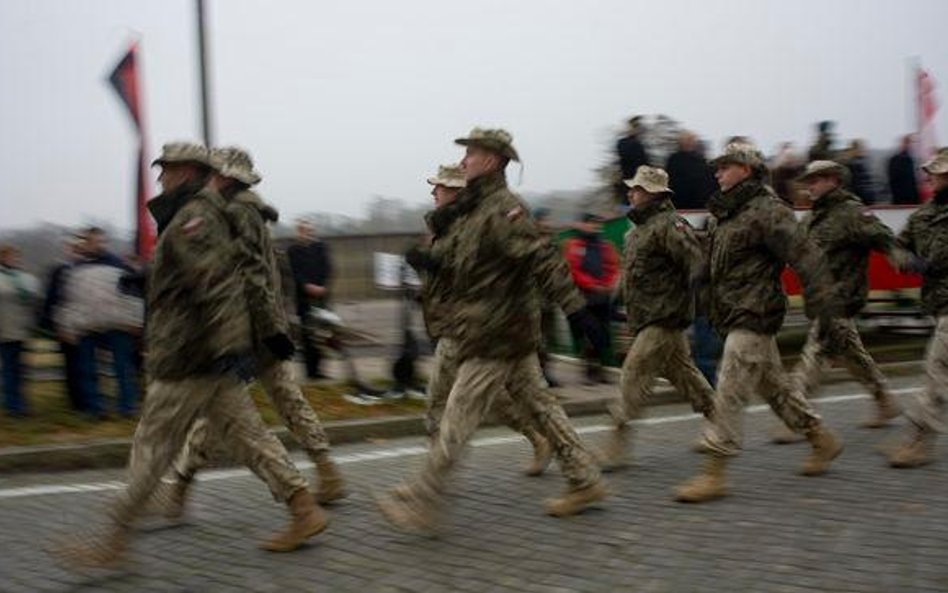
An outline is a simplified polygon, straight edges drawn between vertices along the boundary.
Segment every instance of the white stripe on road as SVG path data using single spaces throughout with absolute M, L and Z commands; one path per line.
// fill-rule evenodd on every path
M 118 481 L 93 483 L 56 484 L 0 489 L 0 500 L 33 496 L 121 490 L 126 483 Z M 404 446 L 367 452 L 337 455 L 333 457 L 337 463 L 344 464 L 420 455 L 427 453 L 427 448 L 423 446 Z M 214 481 L 241 478 L 252 475 L 248 469 L 208 470 L 196 476 L 198 481 Z M 635 420 L 631 424 L 649 426 L 681 422 L 702 418 L 695 413 Z M 521 434 L 509 436 L 480 438 L 472 440 L 470 445 L 474 447 L 484 447 L 515 443 L 522 440 Z M 846 394 L 816 399 L 813 402 L 821 405 L 839 403 L 868 398 L 868 394 Z M 613 430 L 610 424 L 577 427 L 577 432 L 581 434 L 590 434 Z M 771 409 L 766 403 L 747 407 L 747 413 L 757 413 Z M 922 391 L 920 387 L 891 390 L 894 396 Z M 312 462 L 304 461 L 295 464 L 300 469 L 308 469 L 313 467 Z

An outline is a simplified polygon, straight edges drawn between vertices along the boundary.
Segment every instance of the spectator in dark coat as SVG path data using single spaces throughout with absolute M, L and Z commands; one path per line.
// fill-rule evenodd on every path
M 628 121 L 628 130 L 626 135 L 617 142 L 617 151 L 622 177 L 622 179 L 628 179 L 633 177 L 639 166 L 649 163 L 648 154 L 640 138 L 642 116 L 635 116 Z M 623 187 L 624 191 L 628 189 Z
M 78 345 L 62 338 L 59 325 L 56 321 L 56 312 L 63 303 L 65 282 L 68 272 L 80 258 L 79 250 L 81 237 L 73 236 L 66 241 L 64 247 L 64 258 L 63 262 L 55 266 L 50 273 L 46 289 L 46 293 L 38 326 L 57 340 L 64 360 L 64 373 L 66 381 L 67 394 L 70 405 L 75 411 L 86 411 L 79 378 L 79 366 Z
M 902 140 L 899 151 L 891 157 L 888 163 L 888 180 L 893 204 L 919 204 L 919 194 L 915 162 L 911 152 L 913 141 L 913 135 L 905 135 Z
M 310 379 L 326 378 L 320 367 L 322 355 L 315 336 L 311 335 L 310 312 L 311 307 L 327 308 L 329 300 L 328 286 L 332 273 L 332 267 L 328 245 L 314 236 L 314 229 L 308 221 L 299 221 L 297 225 L 297 242 L 288 249 L 288 258 L 296 288 L 296 296 L 297 312 L 303 332 L 303 349 L 307 374 Z
M 866 156 L 865 146 L 863 140 L 853 140 L 847 153 L 847 157 L 845 163 L 849 170 L 851 175 L 851 191 L 862 200 L 865 204 L 869 205 L 874 204 L 876 200 L 875 189 L 875 183 L 870 172 Z
M 697 210 L 705 208 L 707 200 L 717 189 L 717 183 L 706 160 L 698 151 L 697 138 L 693 133 L 687 131 L 682 133 L 679 139 L 679 149 L 669 156 L 666 167 L 669 177 L 669 184 L 674 193 L 672 198 L 675 207 L 680 210 Z

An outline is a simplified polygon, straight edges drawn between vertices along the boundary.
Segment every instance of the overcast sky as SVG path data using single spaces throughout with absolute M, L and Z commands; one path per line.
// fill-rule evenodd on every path
M 888 147 L 912 125 L 908 61 L 917 56 L 939 84 L 940 102 L 948 103 L 948 43 L 944 33 L 948 4 L 945 0 L 571 0 L 351 0 L 328 2 L 301 0 L 208 0 L 214 124 L 218 144 L 236 144 L 249 148 L 263 177 L 260 191 L 288 217 L 314 210 L 360 216 L 373 196 L 397 197 L 415 205 L 430 201 L 424 179 L 439 163 L 457 160 L 461 151 L 450 142 L 474 125 L 503 126 L 512 132 L 525 165 L 521 192 L 587 188 L 617 126 L 630 115 L 667 113 L 719 146 L 725 135 L 748 134 L 768 152 L 782 139 L 808 144 L 816 119 L 835 119 L 840 138 L 863 137 L 874 147 Z M 135 137 L 129 120 L 105 79 L 133 36 L 140 35 L 149 160 L 167 140 L 200 138 L 194 1 L 188 0 L 3 0 L 0 4 L 0 161 L 3 186 L 0 228 L 23 227 L 43 220 L 68 225 L 103 219 L 131 229 Z M 948 106 L 938 112 L 938 138 L 948 144 Z

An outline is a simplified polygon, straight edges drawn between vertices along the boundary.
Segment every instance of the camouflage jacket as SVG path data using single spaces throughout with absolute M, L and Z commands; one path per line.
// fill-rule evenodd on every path
M 895 246 L 895 237 L 891 230 L 884 224 L 854 195 L 838 188 L 815 201 L 811 210 L 800 223 L 802 232 L 814 241 L 822 249 L 835 286 L 834 292 L 843 302 L 846 317 L 853 317 L 865 306 L 868 294 L 868 263 L 870 252 L 874 250 L 890 254 Z
M 246 357 L 252 352 L 252 329 L 241 275 L 233 273 L 236 251 L 222 196 L 208 189 L 203 189 L 186 201 L 178 201 L 178 208 L 167 220 L 159 236 L 147 285 L 146 324 L 146 369 L 150 380 L 174 381 L 220 373 L 222 361 L 232 357 Z M 161 196 L 152 201 L 157 209 L 161 209 L 166 200 Z
M 280 269 L 267 224 L 278 220 L 278 214 L 275 208 L 267 204 L 254 191 L 242 190 L 227 199 L 226 211 L 234 236 L 234 245 L 238 259 L 236 265 L 243 275 L 245 295 L 253 324 L 256 356 L 262 363 L 273 362 L 270 351 L 263 345 L 262 340 L 280 333 L 289 334 L 289 324 L 284 306 Z
M 431 234 L 431 242 L 427 244 L 418 244 L 412 247 L 406 256 L 406 260 L 418 274 L 422 282 L 421 293 L 422 308 L 424 320 L 429 336 L 435 340 L 440 339 L 445 333 L 451 321 L 451 301 L 449 293 L 451 286 L 452 267 L 450 258 L 451 254 L 444 248 L 448 243 L 444 238 L 458 214 L 455 202 L 429 212 L 425 216 L 425 222 Z
M 695 297 L 693 290 L 694 280 L 703 268 L 704 256 L 699 242 L 691 225 L 678 214 L 669 199 L 661 198 L 638 209 L 630 210 L 629 217 L 636 226 L 627 234 L 623 258 L 625 303 L 630 331 L 636 333 L 650 325 L 673 329 L 685 329 L 693 321 Z
M 830 305 L 836 303 L 830 297 L 832 287 L 820 249 L 800 231 L 792 210 L 773 193 L 771 189 L 754 179 L 747 179 L 726 193 L 716 194 L 709 202 L 710 218 L 708 228 L 710 256 L 710 306 L 709 319 L 722 335 L 733 329 L 745 329 L 764 334 L 775 334 L 781 327 L 787 309 L 787 299 L 781 283 L 781 274 L 788 263 L 795 269 L 803 284 L 807 316 L 831 315 Z
M 923 275 L 921 294 L 923 304 L 931 315 L 940 316 L 948 314 L 948 190 L 942 190 L 936 194 L 932 200 L 919 207 L 910 217 L 905 227 L 898 236 L 898 244 L 922 259 L 926 265 Z
M 554 302 L 568 315 L 584 307 L 584 299 L 573 284 L 565 261 L 557 248 L 543 234 L 530 216 L 527 206 L 508 189 L 503 172 L 477 178 L 461 191 L 454 203 L 456 219 L 450 224 L 446 233 L 433 244 L 432 259 L 437 274 L 446 273 L 445 306 L 450 318 L 443 332 L 457 341 L 461 358 L 516 358 L 529 355 L 538 349 L 539 308 L 537 292 Z

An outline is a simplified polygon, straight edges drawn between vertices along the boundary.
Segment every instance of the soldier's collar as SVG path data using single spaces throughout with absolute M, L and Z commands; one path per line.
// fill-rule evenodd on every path
M 947 187 L 937 192 L 933 195 L 932 201 L 939 205 L 948 205 L 948 187 Z
M 857 198 L 840 187 L 837 187 L 813 202 L 812 208 L 814 211 L 825 210 L 837 205 Z
M 726 218 L 732 216 L 752 199 L 761 193 L 763 186 L 761 182 L 754 178 L 748 178 L 729 190 L 728 192 L 715 194 L 709 201 L 709 211 L 719 218 Z
M 467 193 L 476 194 L 480 196 L 488 195 L 496 191 L 507 187 L 507 183 L 505 173 L 501 170 L 484 175 L 469 182 L 466 188 Z
M 668 196 L 661 196 L 651 200 L 650 202 L 640 207 L 630 209 L 626 216 L 636 225 L 640 225 L 659 213 L 675 209 Z

